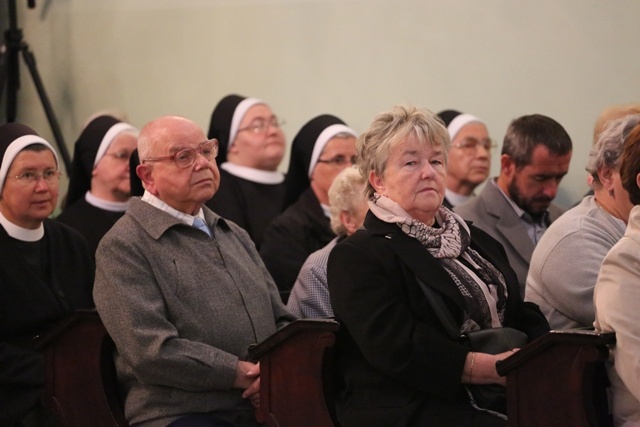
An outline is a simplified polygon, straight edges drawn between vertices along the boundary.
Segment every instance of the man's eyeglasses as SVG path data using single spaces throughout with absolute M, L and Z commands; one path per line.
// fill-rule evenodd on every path
M 131 157 L 131 152 L 125 151 L 117 151 L 119 152 L 111 153 L 106 153 L 103 155 L 108 156 L 109 156 L 120 162 L 128 162 L 130 157 Z
M 356 156 L 349 156 L 349 157 L 341 155 L 338 155 L 334 157 L 329 159 L 318 159 L 317 162 L 320 163 L 324 163 L 332 165 L 341 166 L 346 164 L 349 163 L 352 165 L 356 163 Z
M 169 160 L 174 161 L 177 166 L 181 168 L 187 168 L 193 165 L 198 154 L 200 154 L 209 161 L 214 161 L 218 153 L 218 143 L 217 139 L 211 139 L 200 144 L 197 149 L 192 149 L 190 148 L 181 150 L 169 156 L 150 158 L 144 159 L 142 163 L 160 161 L 165 161 Z
M 471 137 L 467 137 L 457 143 L 451 145 L 454 147 L 459 148 L 469 152 L 475 152 L 479 146 L 482 146 L 485 150 L 490 151 L 497 146 L 495 145 L 491 139 L 484 139 L 480 140 Z
M 237 133 L 248 130 L 251 130 L 255 134 L 259 134 L 267 131 L 269 127 L 279 128 L 281 126 L 286 122 L 280 120 L 275 116 L 273 116 L 268 119 L 260 118 L 255 120 L 247 126 L 243 128 L 238 128 Z
M 53 169 L 48 169 L 39 174 L 35 172 L 30 171 L 24 172 L 14 177 L 20 184 L 25 185 L 35 184 L 41 178 L 48 184 L 52 184 L 57 182 L 62 174 L 59 170 Z

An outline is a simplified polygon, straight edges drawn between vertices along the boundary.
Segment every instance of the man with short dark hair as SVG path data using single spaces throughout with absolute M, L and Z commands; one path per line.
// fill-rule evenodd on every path
M 501 242 L 506 251 L 512 268 L 516 271 L 523 297 L 530 260 L 535 246 L 549 225 L 563 213 L 564 209 L 552 203 L 557 194 L 559 184 L 568 171 L 572 153 L 572 143 L 567 131 L 556 121 L 543 115 L 535 114 L 520 117 L 512 121 L 508 128 L 505 136 L 500 159 L 501 169 L 498 177 L 488 181 L 480 195 L 468 202 L 454 208 L 454 211 Z
M 132 198 L 128 210 L 101 241 L 96 254 L 96 276 L 94 296 L 99 314 L 117 347 L 116 364 L 120 381 L 125 391 L 125 413 L 130 424 L 142 427 L 200 427 L 257 426 L 251 406 L 259 403 L 259 366 L 246 360 L 249 345 L 265 339 L 294 317 L 282 305 L 277 289 L 247 233 L 234 223 L 226 221 L 203 205 L 214 195 L 219 185 L 220 175 L 215 160 L 218 148 L 216 140 L 207 140 L 203 132 L 195 123 L 181 117 L 167 116 L 148 123 L 140 132 L 138 148 L 141 161 L 136 170 L 145 188 L 144 196 Z

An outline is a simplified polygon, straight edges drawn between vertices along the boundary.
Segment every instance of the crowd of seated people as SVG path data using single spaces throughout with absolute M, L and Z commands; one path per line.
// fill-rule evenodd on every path
M 517 348 L 496 355 L 472 351 L 446 334 L 428 299 L 433 290 L 443 299 L 461 334 L 505 325 L 523 331 L 531 342 L 552 328 L 593 327 L 620 335 L 609 370 L 614 390 L 613 410 L 625 426 L 638 421 L 636 379 L 640 378 L 634 312 L 628 305 L 635 294 L 633 252 L 637 243 L 637 140 L 640 115 L 623 113 L 602 121 L 586 166 L 593 192 L 567 212 L 552 202 L 572 157 L 572 140 L 560 123 L 538 113 L 513 119 L 504 135 L 498 177 L 488 179 L 493 143 L 482 119 L 450 109 L 436 114 L 421 108 L 399 105 L 377 116 L 360 136 L 337 117 L 326 113 L 309 120 L 292 140 L 288 171 L 280 172 L 287 147 L 280 121 L 265 101 L 230 94 L 219 101 L 212 114 L 208 135 L 193 121 L 180 116 L 162 116 L 147 123 L 139 133 L 134 126 L 108 114 L 91 119 L 77 138 L 63 212 L 54 220 L 61 170 L 55 149 L 26 125 L 0 125 L 0 237 L 4 241 L 0 277 L 4 296 L 0 301 L 0 426 L 39 427 L 53 423 L 41 402 L 44 366 L 32 340 L 77 309 L 95 307 L 117 348 L 114 355 L 127 421 L 137 427 L 201 427 L 258 426 L 252 409 L 260 404 L 260 365 L 248 361 L 248 349 L 298 317 L 333 318 L 339 320 L 336 415 L 342 426 L 505 426 L 505 414 L 481 409 L 467 391 L 474 385 L 505 385 L 494 365 Z

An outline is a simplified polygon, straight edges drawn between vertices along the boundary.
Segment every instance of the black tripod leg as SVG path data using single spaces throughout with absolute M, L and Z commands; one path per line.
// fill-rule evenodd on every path
M 61 132 L 52 107 L 43 84 L 37 70 L 35 58 L 26 45 L 22 47 L 23 57 L 27 65 L 36 88 L 41 102 L 45 111 L 46 115 L 56 141 L 67 172 L 70 170 L 71 160 Z
M 0 78 L 0 83 L 3 87 L 0 87 L 0 97 L 2 94 L 4 89 L 6 89 L 6 102 L 5 106 L 6 110 L 6 116 L 7 122 L 14 122 L 17 114 L 17 92 L 20 86 L 20 81 L 18 63 L 19 58 L 16 50 L 12 49 L 10 45 L 4 45 L 5 51 L 2 55 L 2 68 Z

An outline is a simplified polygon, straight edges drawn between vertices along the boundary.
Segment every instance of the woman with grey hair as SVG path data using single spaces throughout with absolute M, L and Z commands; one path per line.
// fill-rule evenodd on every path
M 337 243 L 355 232 L 362 224 L 368 208 L 364 192 L 365 181 L 355 165 L 345 169 L 337 175 L 330 187 L 328 193 L 330 204 L 330 220 L 332 230 L 337 236 L 323 248 L 311 254 L 304 263 L 294 285 L 286 306 L 294 315 L 305 318 L 329 318 L 333 316 L 327 283 L 327 262 L 330 252 Z
M 526 283 L 525 299 L 538 304 L 548 320 L 552 329 L 562 329 L 592 326 L 595 318 L 593 300 L 593 291 L 602 260 L 615 243 L 623 236 L 632 206 L 627 191 L 623 188 L 620 178 L 620 156 L 626 136 L 640 121 L 640 115 L 631 115 L 609 122 L 590 151 L 586 169 L 592 178 L 593 195 L 588 195 L 576 206 L 568 211 L 552 224 L 540 240 L 533 253 Z
M 613 332 L 616 336 L 616 344 L 612 349 L 611 356 L 606 366 L 610 382 L 611 410 L 615 427 L 631 427 L 640 425 L 640 332 L 638 328 L 640 321 L 640 312 L 637 304 L 640 297 L 640 265 L 637 260 L 640 249 L 640 126 L 636 126 L 626 138 L 620 164 L 621 183 L 629 194 L 631 202 L 634 206 L 629 215 L 627 228 L 625 234 L 607 254 L 603 261 L 594 291 L 594 300 L 596 315 L 595 328 L 600 332 Z
M 390 111 L 378 115 L 357 142 L 357 164 L 362 175 L 367 178 L 366 191 L 369 207 L 363 227 L 337 245 L 329 255 L 328 280 L 331 302 L 335 315 L 342 325 L 338 334 L 338 366 L 341 388 L 336 399 L 337 420 L 344 427 L 376 426 L 381 427 L 422 426 L 505 426 L 507 421 L 496 411 L 507 409 L 480 410 L 466 385 L 505 385 L 505 379 L 496 372 L 496 362 L 512 354 L 513 349 L 496 355 L 473 351 L 458 341 L 461 333 L 506 326 L 522 330 L 530 340 L 548 332 L 548 324 L 536 306 L 522 302 L 516 276 L 501 245 L 486 233 L 467 223 L 443 205 L 449 136 L 445 128 L 432 112 L 414 107 L 396 106 Z M 433 303 L 435 296 L 442 301 L 441 310 L 449 314 L 455 331 L 449 334 Z

